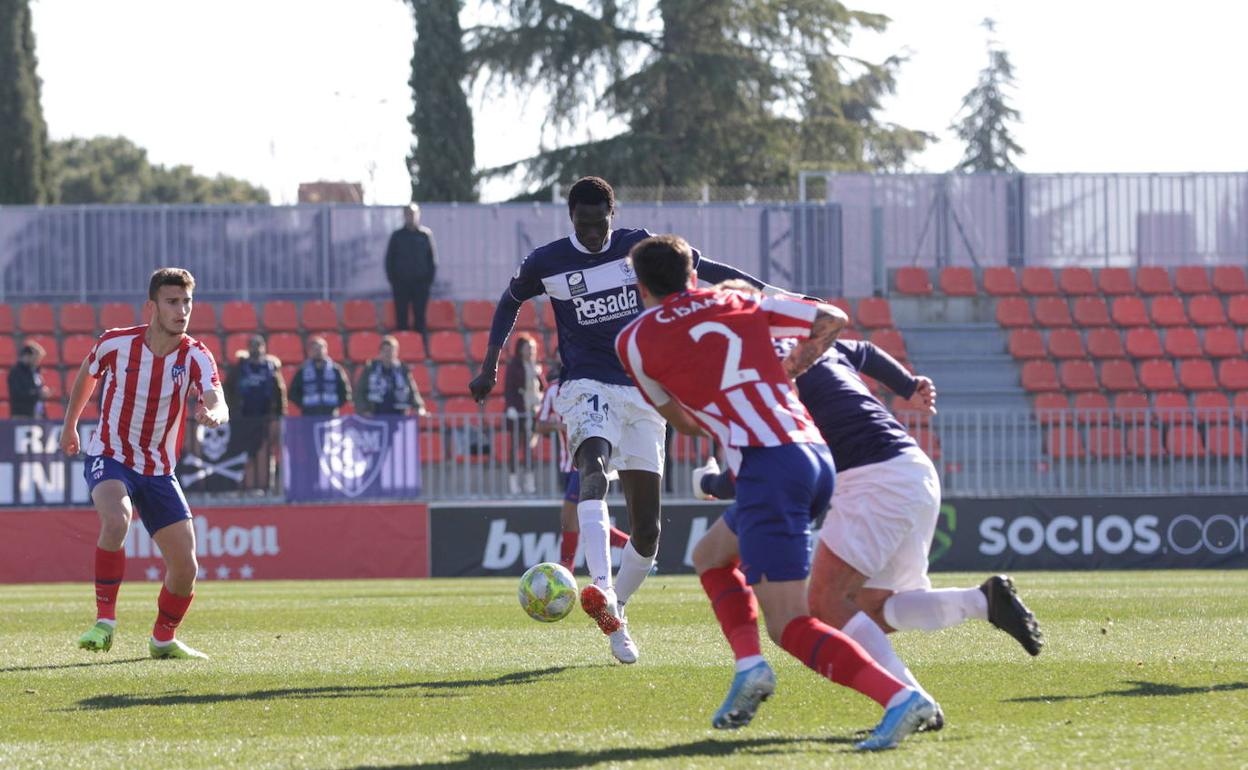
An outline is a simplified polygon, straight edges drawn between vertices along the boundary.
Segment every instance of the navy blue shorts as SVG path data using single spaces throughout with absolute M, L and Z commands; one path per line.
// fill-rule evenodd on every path
M 579 503 L 579 491 L 580 487 L 579 480 L 579 472 L 574 470 L 565 474 L 566 482 L 564 500 L 570 502 L 575 503 Z
M 109 457 L 99 456 L 88 456 L 83 468 L 89 491 L 93 491 L 96 485 L 106 480 L 115 479 L 122 482 L 133 505 L 148 533 L 152 535 L 164 527 L 192 517 L 189 507 L 175 475 L 146 476 Z
M 812 521 L 824 513 L 830 502 L 834 486 L 835 468 L 827 446 L 814 444 L 788 444 L 775 447 L 743 447 L 740 473 L 736 476 L 737 500 L 723 515 L 725 523 L 738 537 L 742 571 L 752 586 L 765 577 L 771 582 L 805 579 L 809 573 L 812 538 Z

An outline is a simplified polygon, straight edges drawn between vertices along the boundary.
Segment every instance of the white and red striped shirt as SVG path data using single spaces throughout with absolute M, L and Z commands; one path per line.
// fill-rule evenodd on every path
M 178 346 L 166 356 L 155 356 L 145 343 L 146 325 L 105 331 L 87 357 L 88 374 L 103 381 L 99 423 L 86 447 L 87 455 L 111 457 L 143 475 L 167 475 L 173 473 L 181 446 L 185 423 L 187 396 L 194 386 L 201 393 L 222 389 L 213 355 L 201 343 L 184 334 Z
M 538 412 L 537 420 L 545 422 L 564 422 L 561 416 L 554 408 L 554 402 L 559 390 L 559 382 L 555 382 L 548 385 Z M 559 442 L 560 454 L 559 467 L 561 472 L 568 473 L 575 470 L 570 452 L 568 450 L 566 432 L 562 428 L 559 432 Z
M 661 305 L 646 311 L 621 331 L 616 341 L 617 355 L 648 401 L 658 407 L 674 397 L 724 446 L 734 473 L 739 469 L 741 447 L 766 447 L 792 443 L 824 443 L 808 412 L 774 352 L 772 337 L 808 337 L 817 311 L 813 303 L 781 297 L 762 298 L 741 292 L 696 288 L 667 298 Z

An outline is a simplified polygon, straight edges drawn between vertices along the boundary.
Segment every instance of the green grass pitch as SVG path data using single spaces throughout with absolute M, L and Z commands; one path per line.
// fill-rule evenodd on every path
M 649 580 L 629 609 L 642 660 L 630 668 L 612 662 L 605 639 L 579 611 L 557 624 L 537 624 L 522 613 L 512 579 L 203 584 L 180 637 L 214 657 L 206 663 L 146 659 L 156 586 L 131 582 L 121 588 L 119 636 L 109 654 L 77 651 L 73 641 L 92 622 L 90 585 L 0 586 L 0 768 L 254 768 L 494 768 L 1113 767 L 1243 767 L 1248 758 L 1248 572 L 1018 573 L 1016 583 L 1041 620 L 1049 642 L 1040 658 L 1030 659 L 1012 639 L 980 622 L 932 634 L 908 633 L 893 637 L 901 655 L 945 708 L 948 724 L 943 733 L 914 736 L 894 752 L 864 757 L 851 752 L 855 733 L 879 719 L 874 702 L 818 678 L 765 641 L 765 652 L 777 669 L 780 687 L 750 727 L 728 734 L 710 729 L 709 718 L 725 693 L 731 673 L 729 653 L 694 578 L 658 575 Z M 940 574 L 937 586 L 977 584 L 982 576 Z

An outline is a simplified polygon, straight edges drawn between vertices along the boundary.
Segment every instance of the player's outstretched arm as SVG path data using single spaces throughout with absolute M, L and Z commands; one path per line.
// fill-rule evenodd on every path
M 64 419 L 60 443 L 62 451 L 69 457 L 77 455 L 81 449 L 78 434 L 78 421 L 86 404 L 94 391 L 96 380 L 89 374 L 88 361 L 84 360 L 79 369 L 70 392 L 69 399 Z
M 799 341 L 784 360 L 783 365 L 787 374 L 794 379 L 805 371 L 832 346 L 837 336 L 848 324 L 848 316 L 841 309 L 829 304 L 816 303 L 816 314 L 808 337 Z
M 208 427 L 216 427 L 229 421 L 229 412 L 225 401 L 222 397 L 221 390 L 209 390 L 202 395 L 194 416 L 198 424 Z
M 879 381 L 898 395 L 931 414 L 935 414 L 936 389 L 930 378 L 912 375 L 905 367 L 888 353 L 874 344 L 864 341 L 840 342 L 850 353 L 847 357 L 851 364 L 861 372 Z
M 496 308 L 491 327 L 489 341 L 479 373 L 469 384 L 470 394 L 479 403 L 483 402 L 496 385 L 498 362 L 502 349 L 516 322 L 523 301 L 515 299 L 510 289 L 503 292 Z

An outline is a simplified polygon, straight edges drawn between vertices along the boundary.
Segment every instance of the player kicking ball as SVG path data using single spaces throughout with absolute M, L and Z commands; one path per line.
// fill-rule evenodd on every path
M 145 309 L 151 320 L 148 324 L 106 331 L 84 360 L 72 387 L 61 436 L 61 450 L 71 458 L 79 453 L 78 420 L 99 379 L 103 381 L 99 422 L 86 447 L 85 477 L 101 524 L 95 555 L 96 624 L 79 638 L 78 647 L 95 652 L 110 650 L 116 630 L 116 600 L 125 569 L 125 539 L 136 511 L 161 553 L 167 569 L 158 600 L 158 613 L 148 648 L 152 658 L 205 659 L 209 657 L 175 639 L 175 634 L 192 601 L 198 568 L 190 509 L 174 473 L 179 452 L 188 394 L 198 390 L 200 401 L 193 418 L 201 425 L 214 428 L 229 420 L 214 359 L 208 349 L 185 333 L 192 310 L 195 281 L 189 270 L 163 267 L 152 274 Z
M 616 352 L 648 401 L 680 432 L 695 435 L 712 432 L 724 448 L 737 481 L 737 504 L 711 527 L 694 549 L 693 563 L 736 659 L 736 672 L 727 697 L 711 722 L 715 728 L 735 728 L 750 723 L 760 703 L 775 691 L 775 675 L 761 654 L 756 612 L 761 607 L 772 641 L 821 675 L 873 698 L 884 707 L 883 720 L 857 748 L 864 750 L 890 749 L 937 713 L 937 705 L 926 694 L 893 676 L 847 635 L 811 616 L 807 596 L 811 521 L 827 507 L 833 492 L 835 472 L 830 453 L 790 381 L 826 351 L 848 320 L 843 312 L 828 305 L 714 289 L 698 289 L 689 245 L 674 235 L 643 240 L 630 252 L 646 311 L 619 334 Z M 803 337 L 782 363 L 773 352 L 772 337 Z
M 661 476 L 664 467 L 665 429 L 663 419 L 640 395 L 615 355 L 613 344 L 617 333 L 642 311 L 634 275 L 626 259 L 631 248 L 651 234 L 641 229 L 612 229 L 616 201 L 610 184 L 597 177 L 584 177 L 571 186 L 567 201 L 573 234 L 536 249 L 525 258 L 497 304 L 481 371 L 469 385 L 473 398 L 482 403 L 496 384 L 498 359 L 524 302 L 542 294 L 549 295 L 555 317 L 563 375 L 554 408 L 563 418 L 580 485 L 577 516 L 586 563 L 592 582 L 582 591 L 581 606 L 610 640 L 611 653 L 622 663 L 635 663 L 639 652 L 629 632 L 624 607 L 654 566 L 660 534 Z M 607 495 L 608 473 L 617 470 L 630 519 L 630 539 L 623 549 L 618 574 L 612 579 Z M 779 291 L 731 267 L 708 260 L 692 250 L 694 264 L 709 281 L 741 279 L 767 291 Z

